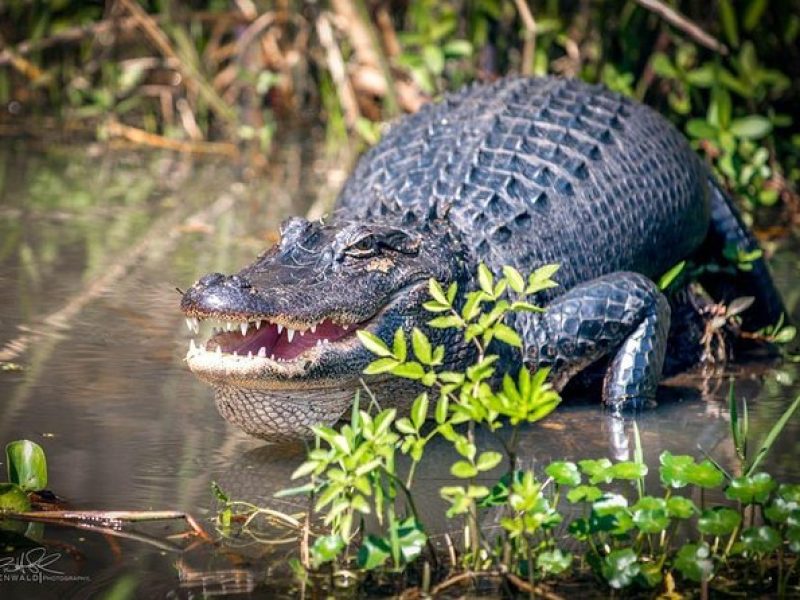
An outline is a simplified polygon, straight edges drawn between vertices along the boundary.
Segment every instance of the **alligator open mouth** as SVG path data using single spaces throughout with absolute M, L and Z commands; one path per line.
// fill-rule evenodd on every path
M 213 316 L 186 317 L 187 328 L 194 334 L 200 334 L 201 324 L 211 326 L 210 336 L 207 341 L 196 345 L 194 339 L 191 339 L 187 359 L 198 354 L 216 354 L 220 359 L 225 355 L 255 360 L 282 363 L 296 361 L 307 356 L 313 355 L 314 351 L 355 336 L 355 331 L 359 328 L 358 324 L 337 323 L 329 318 L 313 323 L 291 327 L 259 317 L 243 319 L 235 318 L 226 319 Z

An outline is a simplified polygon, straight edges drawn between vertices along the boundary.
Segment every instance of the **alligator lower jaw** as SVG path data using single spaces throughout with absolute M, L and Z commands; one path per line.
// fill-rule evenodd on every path
M 329 354 L 345 355 L 355 351 L 361 346 L 355 333 L 358 329 L 366 327 L 369 322 L 357 324 L 339 324 L 328 318 L 309 324 L 296 324 L 291 328 L 267 319 L 258 317 L 247 318 L 231 317 L 222 321 L 212 316 L 187 317 L 187 326 L 193 333 L 199 333 L 200 321 L 211 323 L 213 335 L 206 342 L 197 345 L 192 338 L 186 357 L 189 367 L 195 374 L 212 383 L 234 384 L 246 381 L 250 382 L 249 387 L 273 388 L 282 387 L 281 383 L 305 377 L 323 357 Z

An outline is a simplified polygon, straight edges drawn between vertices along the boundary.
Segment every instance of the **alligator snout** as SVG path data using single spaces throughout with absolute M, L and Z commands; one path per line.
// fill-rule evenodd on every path
M 205 275 L 201 278 L 188 290 L 184 293 L 181 303 L 182 310 L 189 315 L 211 314 L 222 312 L 230 312 L 230 307 L 235 307 L 237 312 L 257 312 L 257 298 L 252 292 L 252 285 L 248 278 L 240 275 L 232 275 L 228 276 L 216 272 Z

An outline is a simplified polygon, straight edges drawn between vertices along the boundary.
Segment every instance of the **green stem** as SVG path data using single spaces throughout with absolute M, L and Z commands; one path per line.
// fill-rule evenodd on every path
M 535 587 L 535 580 L 534 567 L 532 541 L 528 538 L 527 541 L 528 550 L 527 554 L 528 554 L 527 560 L 528 564 L 528 579 L 530 586 L 529 598 L 536 598 Z

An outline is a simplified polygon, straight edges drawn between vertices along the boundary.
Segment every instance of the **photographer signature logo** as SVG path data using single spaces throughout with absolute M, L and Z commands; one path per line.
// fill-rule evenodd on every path
M 58 581 L 88 581 L 90 577 L 68 575 L 54 566 L 62 557 L 61 553 L 55 552 L 49 552 L 43 547 L 37 547 L 26 550 L 17 556 L 0 557 L 0 582 L 31 582 Z

